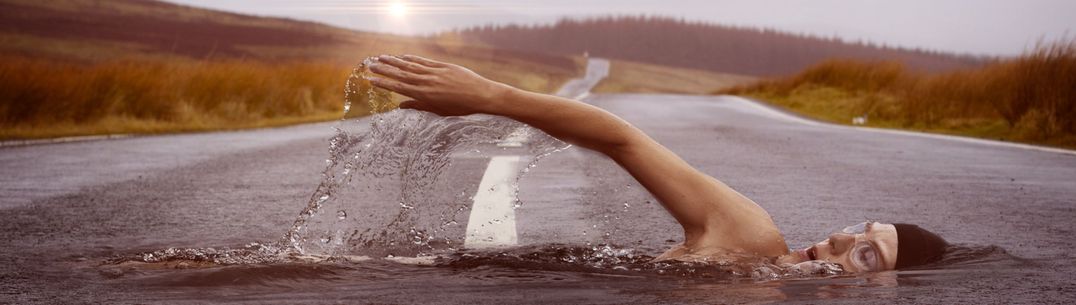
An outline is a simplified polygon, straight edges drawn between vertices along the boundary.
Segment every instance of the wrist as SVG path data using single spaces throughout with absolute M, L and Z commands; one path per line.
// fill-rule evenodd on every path
M 502 83 L 495 83 L 489 90 L 485 100 L 483 109 L 478 109 L 483 113 L 497 115 L 505 115 L 510 109 L 511 100 L 513 100 L 515 96 L 519 96 L 521 90 Z

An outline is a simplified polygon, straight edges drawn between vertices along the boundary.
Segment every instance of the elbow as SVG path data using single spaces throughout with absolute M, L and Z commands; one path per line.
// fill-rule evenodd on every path
M 604 134 L 599 137 L 581 137 L 561 136 L 560 139 L 571 144 L 595 151 L 607 156 L 615 160 L 619 160 L 640 151 L 639 147 L 642 142 L 635 139 L 627 132 L 613 132 Z
M 644 149 L 646 145 L 650 140 L 646 135 L 639 132 L 625 132 L 611 137 L 604 143 L 602 143 L 601 147 L 597 150 L 615 160 L 621 160 L 641 153 Z

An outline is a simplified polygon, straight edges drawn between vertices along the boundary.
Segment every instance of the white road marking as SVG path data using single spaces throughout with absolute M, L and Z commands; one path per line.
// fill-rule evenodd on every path
M 480 183 L 478 191 L 474 197 L 470 215 L 467 226 L 464 244 L 466 248 L 483 248 L 514 245 L 518 243 L 514 210 L 515 192 L 513 185 L 519 173 L 518 166 L 521 156 L 495 156 L 492 157 Z
M 918 137 L 953 141 L 1000 147 L 1004 147 L 1072 155 L 1076 155 L 1076 151 L 1064 149 L 990 140 L 956 136 L 889 129 L 854 126 L 846 126 L 809 120 L 781 112 L 765 106 L 761 105 L 754 101 L 736 96 L 723 96 L 741 103 L 758 112 L 755 113 L 769 117 L 812 126 L 817 126 L 835 128 L 844 128 L 853 129 L 861 131 Z
M 510 246 L 518 243 L 515 214 L 516 193 L 514 184 L 518 178 L 521 156 L 496 156 L 491 158 L 474 199 L 467 227 L 464 248 L 482 248 Z M 574 99 L 581 100 L 589 96 L 589 91 L 608 75 L 610 65 L 608 60 L 597 58 L 589 58 L 584 78 L 571 80 L 558 90 L 557 95 Z M 497 143 L 497 147 L 522 147 L 530 135 L 522 128 L 514 131 L 501 141 Z M 579 89 L 583 92 L 572 92 Z
M 825 124 L 820 122 L 809 120 L 784 113 L 745 98 L 734 96 L 722 96 L 723 98 L 727 98 L 740 103 L 750 109 L 755 111 L 756 114 L 780 120 L 782 120 L 813 126 L 825 127 L 831 124 Z
M 16 140 L 0 141 L 0 147 L 11 147 L 48 144 L 92 141 L 101 140 L 118 139 L 132 137 L 132 134 L 111 134 L 109 135 L 81 136 L 30 140 Z

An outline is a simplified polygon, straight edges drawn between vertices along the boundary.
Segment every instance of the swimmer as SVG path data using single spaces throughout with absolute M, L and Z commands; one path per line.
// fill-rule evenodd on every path
M 795 264 L 815 259 L 840 264 L 847 272 L 867 272 L 899 269 L 927 264 L 939 260 L 947 246 L 946 241 L 933 233 L 914 225 L 868 222 L 849 227 L 806 249 L 790 250 L 769 214 L 754 202 L 722 182 L 697 170 L 675 154 L 624 120 L 600 108 L 571 99 L 525 91 L 487 79 L 461 66 L 410 55 L 398 56 L 379 56 L 369 69 L 382 76 L 369 78 L 373 85 L 399 93 L 412 99 L 401 104 L 401 108 L 431 112 L 443 116 L 458 116 L 482 113 L 507 117 L 528 124 L 564 141 L 602 153 L 620 165 L 653 195 L 684 229 L 684 242 L 661 255 L 656 260 L 693 260 L 728 257 L 765 257 L 777 263 Z

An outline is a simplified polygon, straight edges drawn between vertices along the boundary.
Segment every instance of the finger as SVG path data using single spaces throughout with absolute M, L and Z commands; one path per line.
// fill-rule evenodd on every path
M 448 66 L 448 64 L 414 55 L 402 55 L 400 58 L 407 61 L 420 64 L 426 66 L 430 67 L 439 68 Z
M 394 66 L 384 64 L 374 63 L 369 66 L 370 71 L 386 76 L 393 79 L 412 84 L 421 82 L 422 77 L 416 74 L 402 70 Z
M 401 59 L 393 56 L 383 55 L 378 57 L 378 61 L 382 63 L 390 65 L 400 69 L 404 71 L 410 72 L 418 74 L 425 74 L 430 72 L 428 67 L 424 66 L 420 64 L 407 61 Z
M 418 91 L 417 88 L 412 85 L 396 80 L 387 78 L 373 77 L 368 78 L 372 85 L 392 91 L 409 97 L 413 97 Z
M 409 100 L 403 102 L 399 104 L 399 108 L 404 109 L 411 109 L 423 111 L 430 111 L 429 106 L 425 103 L 419 101 L 413 100 Z
M 415 109 L 419 107 L 418 102 L 414 100 L 406 100 L 408 101 L 404 101 L 399 104 L 399 108 L 404 109 Z

